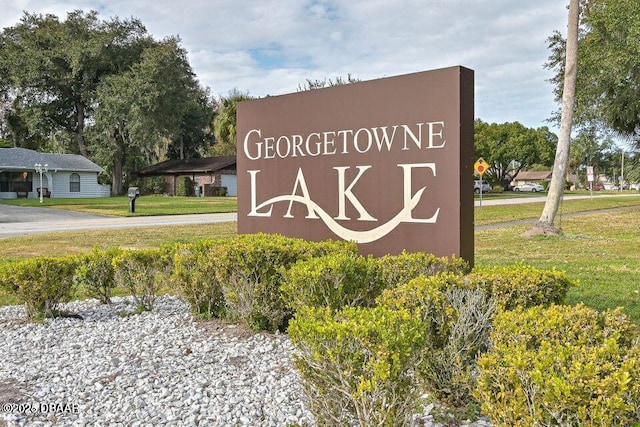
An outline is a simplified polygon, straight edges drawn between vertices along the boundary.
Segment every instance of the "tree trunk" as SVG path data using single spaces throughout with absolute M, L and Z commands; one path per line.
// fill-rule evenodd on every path
M 564 190 L 571 140 L 571 132 L 575 102 L 575 92 L 577 76 L 578 48 L 579 6 L 579 0 L 570 0 L 566 49 L 564 82 L 563 91 L 560 132 L 554 164 L 552 176 L 546 201 L 543 211 L 538 221 L 526 234 L 527 236 L 538 235 L 557 235 L 563 232 L 553 225 Z
M 88 158 L 88 152 L 84 136 L 85 118 L 85 113 L 84 106 L 81 102 L 76 100 L 75 103 L 77 124 L 76 131 L 76 138 L 80 154 L 86 158 Z
M 111 195 L 116 196 L 122 195 L 123 191 L 123 175 L 125 158 L 124 151 L 124 144 L 122 141 L 123 137 L 120 133 L 118 128 L 115 128 L 112 135 L 115 151 L 113 157 L 112 184 Z

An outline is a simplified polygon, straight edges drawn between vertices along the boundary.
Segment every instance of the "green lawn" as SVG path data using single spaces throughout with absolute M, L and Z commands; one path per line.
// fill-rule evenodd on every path
M 634 208 L 566 218 L 562 219 L 563 236 L 526 238 L 521 236 L 530 226 L 517 226 L 479 231 L 475 235 L 475 262 L 477 267 L 496 265 L 510 265 L 521 262 L 539 268 L 549 269 L 554 268 L 566 272 L 568 277 L 578 282 L 578 286 L 572 289 L 569 293 L 567 302 L 572 304 L 583 302 L 592 307 L 602 310 L 621 306 L 636 322 L 640 322 L 640 205 Z
M 476 207 L 475 212 L 475 225 L 484 225 L 493 224 L 525 219 L 537 219 L 540 215 L 544 206 L 544 202 L 534 202 L 515 205 L 484 206 L 480 209 Z M 640 197 L 637 193 L 622 197 L 608 197 L 605 195 L 598 195 L 591 199 L 567 200 L 562 202 L 558 211 L 558 219 L 561 220 L 564 215 L 574 213 L 633 206 L 640 206 Z
M 561 206 L 559 222 L 565 232 L 564 236 L 527 238 L 521 236 L 530 226 L 522 225 L 500 227 L 475 232 L 475 266 L 508 265 L 521 262 L 540 268 L 555 268 L 566 272 L 569 277 L 579 283 L 568 295 L 568 303 L 583 302 L 600 310 L 621 306 L 636 322 L 640 322 L 640 196 L 618 198 L 610 197 L 596 197 L 592 200 L 565 201 Z M 106 248 L 116 246 L 131 248 L 153 247 L 173 242 L 190 242 L 206 237 L 232 236 L 236 234 L 236 223 L 138 228 L 132 234 L 130 229 L 65 232 L 14 237 L 0 240 L 1 263 L 39 255 L 56 255 L 87 252 L 94 246 Z M 493 224 L 518 219 L 536 219 L 541 212 L 542 203 L 506 206 L 486 206 L 481 209 L 476 208 L 476 225 Z M 211 208 L 219 198 L 177 198 L 149 197 L 149 202 L 159 200 L 156 209 L 161 209 L 163 199 L 169 199 L 162 214 L 167 214 L 183 202 Z M 0 304 L 16 302 L 6 296 L 0 294 Z M 628 208 L 603 212 L 588 212 L 619 207 Z M 575 212 L 587 212 L 581 216 L 567 215 Z M 82 211 L 93 203 L 82 204 Z M 224 202 L 235 204 L 235 198 Z M 64 205 L 75 210 L 78 206 Z
M 38 199 L 23 199 L 1 200 L 2 203 L 20 206 L 47 207 L 72 210 L 94 214 L 114 216 L 147 216 L 233 212 L 237 211 L 237 199 L 233 197 L 169 197 L 157 195 L 149 195 L 138 198 L 135 203 L 135 213 L 129 213 L 129 198 L 125 196 L 119 197 L 78 199 L 79 198 L 59 199 L 45 199 L 41 205 Z
M 525 198 L 545 196 L 547 195 L 547 191 L 541 192 L 523 192 L 507 191 L 500 193 L 483 193 L 482 198 L 485 200 L 505 198 Z M 566 190 L 564 194 L 567 196 L 588 196 L 593 195 L 593 197 L 606 196 L 625 194 L 637 194 L 637 190 L 626 190 L 622 191 L 616 190 L 606 190 L 594 191 L 591 193 L 587 190 L 580 190 L 570 191 Z M 479 194 L 475 194 L 475 200 L 479 199 Z

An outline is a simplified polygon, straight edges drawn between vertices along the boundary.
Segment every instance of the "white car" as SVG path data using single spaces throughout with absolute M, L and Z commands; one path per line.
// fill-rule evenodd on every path
M 544 187 L 542 185 L 535 183 L 530 182 L 526 182 L 526 183 L 515 186 L 513 190 L 517 192 L 524 191 L 528 191 L 535 192 L 544 191 Z

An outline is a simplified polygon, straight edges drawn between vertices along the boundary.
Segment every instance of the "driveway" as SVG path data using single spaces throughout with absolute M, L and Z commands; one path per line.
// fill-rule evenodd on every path
M 21 235 L 59 231 L 143 227 L 174 225 L 195 224 L 236 221 L 237 213 L 157 216 L 147 217 L 110 217 L 50 208 L 20 207 L 0 204 L 0 238 L 12 237 Z
M 3 204 L 0 204 L 0 228 L 9 224 L 14 224 L 34 222 L 67 221 L 71 221 L 85 219 L 91 219 L 106 218 L 102 216 L 95 215 L 78 212 L 59 209 L 15 206 Z

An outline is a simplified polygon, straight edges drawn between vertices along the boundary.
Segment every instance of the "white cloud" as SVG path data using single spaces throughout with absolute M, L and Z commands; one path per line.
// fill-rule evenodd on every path
M 376 78 L 462 64 L 475 70 L 476 92 L 476 116 L 488 121 L 519 121 L 528 126 L 542 126 L 555 108 L 551 85 L 545 81 L 552 75 L 542 67 L 548 55 L 546 39 L 556 30 L 566 30 L 567 12 L 565 3 L 554 0 L 523 2 L 516 0 L 332 0 L 192 0 L 188 2 L 137 0 L 0 0 L 2 4 L 1 27 L 17 24 L 23 10 L 39 13 L 53 13 L 61 17 L 73 9 L 98 10 L 101 17 L 139 18 L 156 39 L 179 34 L 199 80 L 216 94 L 223 94 L 234 88 L 259 96 L 293 92 L 308 79 L 334 78 L 351 74 L 362 79 Z

